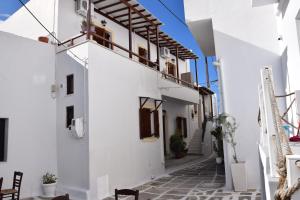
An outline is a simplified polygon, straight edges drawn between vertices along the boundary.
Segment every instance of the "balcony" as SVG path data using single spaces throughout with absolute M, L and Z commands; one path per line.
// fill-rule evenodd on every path
M 191 79 L 189 80 L 181 77 L 189 71 L 182 69 L 186 63 L 186 60 L 191 59 L 197 63 L 198 57 L 189 50 L 160 30 L 161 22 L 150 14 L 140 5 L 134 1 L 130 2 L 126 0 L 115 0 L 105 1 L 106 0 L 94 4 L 94 11 L 88 9 L 86 21 L 82 22 L 81 26 L 81 30 L 77 30 L 79 34 L 58 44 L 58 51 L 79 45 L 88 40 L 92 41 L 104 47 L 130 59 L 139 62 L 143 65 L 159 72 L 164 79 L 183 86 L 198 90 L 198 88 L 194 86 Z M 171 59 L 174 66 L 173 74 L 167 73 L 165 63 L 170 62 Z M 161 57 L 161 48 L 167 48 L 169 51 L 169 57 L 165 58 Z M 143 44 L 143 48 L 135 44 L 139 43 Z M 197 72 L 197 67 L 195 64 L 196 70 Z

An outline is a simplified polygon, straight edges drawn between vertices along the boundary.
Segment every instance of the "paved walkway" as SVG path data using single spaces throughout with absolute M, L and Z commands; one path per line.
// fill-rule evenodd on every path
M 190 166 L 180 170 L 171 173 L 167 176 L 158 179 L 147 183 L 136 188 L 134 188 L 140 190 L 140 200 L 208 200 L 260 200 L 260 193 L 255 191 L 245 192 L 238 192 L 226 191 L 222 189 L 224 187 L 225 181 L 224 171 L 223 167 L 216 167 L 215 160 L 211 158 L 211 160 L 204 162 L 199 161 Z

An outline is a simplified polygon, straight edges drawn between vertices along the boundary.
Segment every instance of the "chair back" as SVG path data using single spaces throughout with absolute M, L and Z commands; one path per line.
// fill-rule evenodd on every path
M 121 190 L 115 189 L 115 200 L 118 200 L 118 196 L 121 195 L 130 196 L 134 196 L 135 198 L 135 200 L 138 200 L 139 194 L 139 190 L 122 189 Z
M 0 190 L 1 192 L 3 181 L 3 177 L 0 177 Z
M 65 195 L 55 197 L 51 200 L 69 200 L 69 194 L 65 194 Z
M 13 185 L 13 189 L 16 189 L 19 193 L 21 186 L 22 180 L 23 174 L 24 173 L 16 171 L 14 172 Z

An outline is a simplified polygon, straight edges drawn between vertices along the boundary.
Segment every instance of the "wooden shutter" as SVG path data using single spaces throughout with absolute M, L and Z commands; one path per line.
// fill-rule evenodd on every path
M 105 34 L 105 39 L 108 39 L 106 40 L 111 41 L 112 40 L 111 37 L 111 33 L 110 33 L 106 31 L 105 30 L 104 36 Z M 106 41 L 105 42 L 105 46 L 108 48 L 113 49 L 113 46 L 111 45 L 112 44 Z
M 112 45 L 108 42 L 103 40 L 104 37 L 105 39 L 110 41 L 112 40 L 111 35 L 111 33 L 100 27 L 95 27 L 95 31 L 97 35 L 98 36 L 93 36 L 93 39 L 99 44 L 111 49 L 113 49 Z
M 145 64 L 146 66 L 147 62 L 146 60 L 147 56 L 147 50 L 141 47 L 138 48 L 138 53 L 140 57 L 139 58 L 139 62 Z M 143 59 L 144 58 L 146 59 Z
M 181 117 L 177 117 L 176 120 L 176 129 L 180 132 L 178 133 L 182 134 L 182 118 Z
M 104 29 L 99 27 L 95 27 L 95 31 L 97 35 L 98 36 L 94 36 L 93 38 L 98 44 L 103 45 L 104 45 L 104 41 L 101 37 L 105 38 L 103 37 L 105 37 L 105 31 Z
M 146 138 L 147 137 L 151 137 L 151 110 L 146 108 L 142 108 L 141 110 L 140 108 L 140 114 L 139 112 L 140 118 L 140 139 Z
M 186 118 L 182 118 L 182 123 L 183 121 L 182 125 L 183 123 L 183 134 L 184 138 L 187 138 L 187 119 Z
M 169 62 L 168 63 L 168 74 L 169 74 L 173 76 L 175 76 L 175 65 Z
M 154 126 L 155 134 L 154 132 L 155 137 L 159 138 L 160 134 L 159 133 L 159 111 L 155 110 L 154 112 L 153 110 L 154 118 Z

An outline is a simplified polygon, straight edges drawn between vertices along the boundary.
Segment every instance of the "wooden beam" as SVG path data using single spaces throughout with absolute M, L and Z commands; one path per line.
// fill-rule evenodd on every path
M 149 27 L 147 27 L 147 46 L 148 56 L 148 60 L 151 60 L 151 55 L 150 40 L 150 34 Z
M 209 76 L 208 61 L 206 56 L 205 58 L 205 64 L 206 76 L 207 88 L 211 89 L 210 88 L 210 80 Z
M 133 17 L 132 20 L 136 20 L 141 19 L 143 18 L 139 16 L 137 17 Z M 122 23 L 129 21 L 128 20 L 130 19 L 125 19 L 123 20 L 119 21 Z M 152 16 L 153 15 L 149 14 L 148 15 L 144 15 L 148 17 Z
M 129 35 L 129 57 L 132 58 L 132 18 L 131 20 L 132 16 L 131 7 L 129 7 L 128 10 L 128 15 L 129 23 L 128 27 Z
M 179 65 L 178 55 L 179 57 L 178 52 L 178 46 L 176 49 L 176 62 L 177 74 L 177 78 L 178 80 L 177 80 L 179 84 Z
M 88 6 L 87 21 L 87 40 L 90 40 L 91 36 L 91 6 L 92 2 L 91 1 L 93 0 L 88 0 Z
M 131 7 L 132 11 L 134 12 L 145 19 L 147 21 L 149 21 L 149 18 L 147 17 L 134 7 L 129 3 L 128 2 L 127 0 L 121 0 L 119 1 L 123 2 L 126 6 Z M 156 26 L 156 24 L 150 21 L 149 23 L 153 26 Z
M 147 21 L 140 21 L 138 22 L 132 23 L 132 25 L 136 25 L 146 23 L 150 23 Z M 156 21 L 156 19 L 152 19 L 149 21 Z
M 128 10 L 128 7 L 125 7 L 121 8 L 114 10 L 113 9 L 112 11 L 105 13 L 109 15 L 114 13 L 119 12 L 126 10 Z M 138 4 L 134 4 L 136 5 L 132 5 L 132 8 L 134 8 L 140 5 Z
M 198 81 L 198 72 L 197 59 L 194 59 L 195 65 L 195 70 L 196 78 L 197 88 L 199 84 Z
M 119 15 L 113 17 L 116 19 L 122 17 L 127 16 L 127 13 L 123 14 Z M 144 9 L 139 10 L 142 12 L 143 12 L 146 10 Z M 137 4 L 136 8 L 138 6 Z
M 160 54 L 159 39 L 159 26 L 156 26 L 156 45 L 157 55 L 157 59 L 158 69 L 156 70 L 160 71 Z
M 102 10 L 108 8 L 121 4 L 123 2 L 118 2 L 111 4 L 98 8 L 98 10 Z

